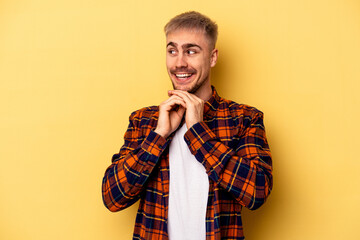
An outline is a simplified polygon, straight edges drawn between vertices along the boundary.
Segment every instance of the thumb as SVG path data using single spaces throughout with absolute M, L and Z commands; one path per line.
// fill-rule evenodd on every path
M 184 114 L 186 109 L 184 109 L 186 108 L 180 105 L 177 111 L 177 114 L 182 118 Z

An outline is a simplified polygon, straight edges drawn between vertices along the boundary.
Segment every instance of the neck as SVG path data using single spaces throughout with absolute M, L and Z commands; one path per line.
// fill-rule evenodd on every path
M 212 94 L 212 90 L 210 80 L 208 81 L 194 93 L 195 95 L 205 101 L 209 100 L 211 98 Z

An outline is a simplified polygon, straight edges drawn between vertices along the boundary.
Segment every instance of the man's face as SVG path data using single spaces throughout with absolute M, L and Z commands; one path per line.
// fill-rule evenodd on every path
M 170 32 L 167 36 L 167 51 L 166 60 L 167 70 L 173 85 L 174 89 L 187 91 L 191 93 L 195 93 L 208 84 L 210 87 L 210 71 L 211 67 L 215 66 L 217 58 L 217 49 L 211 49 L 209 41 L 204 33 L 200 31 L 185 29 Z

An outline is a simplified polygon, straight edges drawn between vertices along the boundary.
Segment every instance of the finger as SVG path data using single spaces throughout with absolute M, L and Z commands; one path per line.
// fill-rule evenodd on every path
M 187 91 L 181 90 L 168 90 L 168 96 L 172 96 L 174 92 L 175 93 L 177 92 L 184 93 L 189 93 Z
M 182 99 L 180 96 L 176 95 L 171 95 L 166 101 L 170 100 L 174 98 Z
M 180 106 L 177 111 L 176 114 L 177 112 L 178 116 L 182 118 L 182 117 L 184 114 L 186 109 L 182 106 Z
M 190 95 L 188 92 L 184 91 L 176 90 L 172 90 L 171 93 L 173 97 L 174 95 L 179 97 L 183 99 L 185 102 L 189 104 L 190 103 L 194 102 L 194 100 Z
M 166 104 L 174 100 L 175 99 L 179 100 L 180 101 L 184 101 L 181 97 L 174 95 L 172 96 L 163 102 L 163 104 Z
M 175 92 L 185 92 L 187 91 L 179 90 L 168 90 L 168 95 L 169 97 L 174 95 Z
M 186 91 L 178 90 L 171 90 L 170 92 L 175 95 L 175 94 L 179 96 L 185 97 L 186 95 L 191 101 L 195 101 L 202 102 L 203 100 L 194 94 L 190 93 Z
M 166 103 L 165 104 L 166 106 L 170 106 L 171 108 L 175 105 L 180 105 L 186 108 L 186 102 L 182 99 L 178 97 L 175 98 L 175 97 L 171 99 L 168 99 Z

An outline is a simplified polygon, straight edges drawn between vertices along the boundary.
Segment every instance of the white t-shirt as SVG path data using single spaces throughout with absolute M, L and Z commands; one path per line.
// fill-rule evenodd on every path
M 190 151 L 184 139 L 184 135 L 187 130 L 185 122 L 182 127 L 176 132 L 172 141 L 170 144 L 169 153 L 170 180 L 169 193 L 168 224 L 169 240 L 206 240 L 206 224 L 205 226 L 207 204 L 209 187 L 209 181 L 205 169 L 200 162 L 197 161 L 195 157 Z

